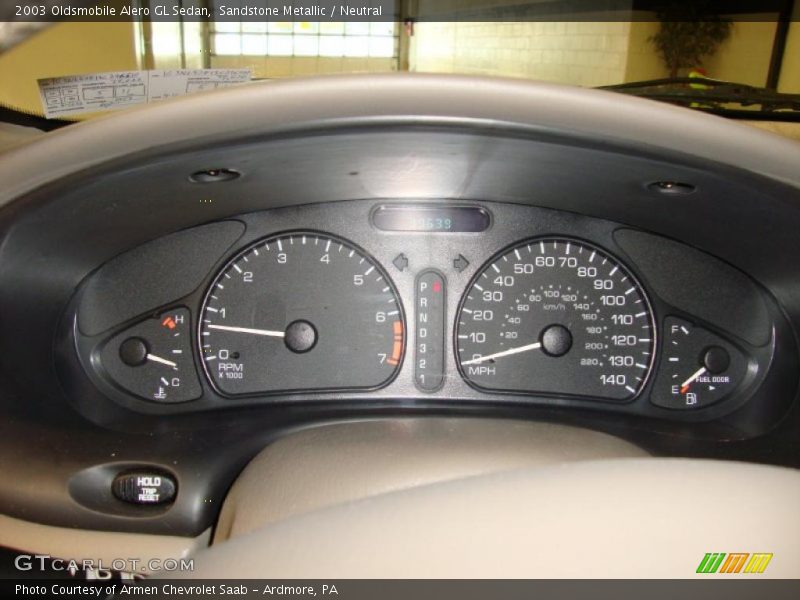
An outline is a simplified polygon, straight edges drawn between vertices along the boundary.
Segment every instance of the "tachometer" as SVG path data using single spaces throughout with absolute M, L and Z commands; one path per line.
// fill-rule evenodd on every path
M 312 232 L 296 232 L 263 239 L 243 250 L 225 266 L 213 282 L 204 302 L 199 330 L 199 338 L 205 371 L 213 386 L 224 395 L 237 395 L 289 391 L 373 389 L 388 383 L 400 367 L 404 350 L 404 321 L 403 310 L 394 286 L 376 261 L 348 242 L 329 235 Z
M 548 238 L 523 242 L 494 258 L 478 272 L 461 301 L 455 332 L 455 349 L 461 374 L 473 387 L 493 391 L 578 396 L 622 401 L 634 398 L 644 385 L 652 365 L 655 333 L 653 315 L 641 286 L 624 266 L 600 249 L 581 241 L 561 238 Z

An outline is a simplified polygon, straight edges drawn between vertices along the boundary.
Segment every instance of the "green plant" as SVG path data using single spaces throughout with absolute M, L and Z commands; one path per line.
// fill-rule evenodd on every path
M 677 77 L 679 69 L 694 67 L 702 64 L 703 58 L 712 55 L 717 49 L 730 35 L 732 27 L 731 21 L 703 11 L 700 5 L 680 5 L 675 7 L 665 9 L 657 14 L 660 24 L 659 31 L 648 39 L 653 43 L 670 72 L 670 77 Z

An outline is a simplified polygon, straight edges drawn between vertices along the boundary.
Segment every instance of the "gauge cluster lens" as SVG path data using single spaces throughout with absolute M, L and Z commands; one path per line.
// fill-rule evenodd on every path
M 624 401 L 633 399 L 643 387 L 652 365 L 655 333 L 652 311 L 640 285 L 623 265 L 601 250 L 581 241 L 563 238 L 546 238 L 522 243 L 494 258 L 478 272 L 461 301 L 455 329 L 455 351 L 461 375 L 474 387 L 488 391 L 534 393 Z
M 230 261 L 215 278 L 204 301 L 199 328 L 200 351 L 207 376 L 220 393 L 231 396 L 274 392 L 351 389 L 373 389 L 383 386 L 394 377 L 402 362 L 405 345 L 404 314 L 396 290 L 386 274 L 372 258 L 346 241 L 332 236 L 313 232 L 298 232 L 268 238 L 253 244 Z

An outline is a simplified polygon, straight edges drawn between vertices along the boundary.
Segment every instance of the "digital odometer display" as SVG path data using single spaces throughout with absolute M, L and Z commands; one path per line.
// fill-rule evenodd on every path
M 562 238 L 547 238 L 524 242 L 502 253 L 480 269 L 462 299 L 455 329 L 455 349 L 461 374 L 470 384 L 482 390 L 572 396 L 623 401 L 633 399 L 644 385 L 652 365 L 655 333 L 652 311 L 641 287 L 626 268 L 600 249 L 581 241 Z
M 315 232 L 298 232 L 276 236 L 256 242 L 235 256 L 215 278 L 204 301 L 199 330 L 200 349 L 206 374 L 214 387 L 227 396 L 289 391 L 373 389 L 388 383 L 397 372 L 402 361 L 405 344 L 405 329 L 402 307 L 393 284 L 375 260 L 345 240 Z
M 488 211 L 479 206 L 420 205 L 390 204 L 378 206 L 372 213 L 372 222 L 376 228 L 386 231 L 410 232 L 451 233 L 465 233 L 486 231 L 492 221 Z

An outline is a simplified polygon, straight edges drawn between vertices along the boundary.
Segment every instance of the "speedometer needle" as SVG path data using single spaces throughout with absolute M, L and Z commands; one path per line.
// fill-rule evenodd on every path
M 537 342 L 531 344 L 499 352 L 493 354 L 472 359 L 461 363 L 463 365 L 467 365 L 476 364 L 497 358 L 520 353 L 541 348 L 541 342 Z
M 285 332 L 283 331 L 266 330 L 250 328 L 219 325 L 210 324 L 206 327 L 209 329 L 214 329 L 218 330 L 266 336 L 276 337 L 285 338 Z
M 680 393 L 686 393 L 691 383 L 701 376 L 706 373 L 706 367 L 701 367 L 681 384 Z
M 149 353 L 146 356 L 147 360 L 148 360 L 169 366 L 175 368 L 177 367 L 177 363 L 168 360 Z

